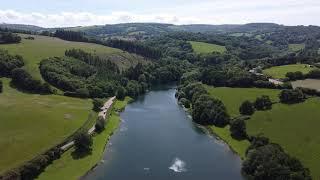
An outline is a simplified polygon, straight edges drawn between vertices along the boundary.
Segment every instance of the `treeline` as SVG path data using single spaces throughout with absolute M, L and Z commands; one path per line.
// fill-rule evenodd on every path
M 263 76 L 256 75 L 252 73 L 250 73 L 245 69 L 240 69 L 239 67 L 225 68 L 220 68 L 214 67 L 210 66 L 212 67 L 206 67 L 201 69 L 201 72 L 199 80 L 206 84 L 211 85 L 218 87 L 254 87 L 263 88 L 278 89 L 291 88 L 290 84 L 285 83 L 281 85 L 277 85 L 273 83 L 269 82 L 267 77 Z
M 187 107 L 189 107 L 192 103 L 192 117 L 195 122 L 202 125 L 213 125 L 223 127 L 230 123 L 230 117 L 227 112 L 226 108 L 222 102 L 218 99 L 211 97 L 201 83 L 192 83 L 190 84 L 186 84 L 179 86 L 176 96 L 180 103 Z
M 64 40 L 70 41 L 87 42 L 88 42 L 88 38 L 86 38 L 82 32 L 70 31 L 62 30 L 62 29 L 60 30 L 56 30 L 54 34 L 54 36 Z
M 21 37 L 16 34 L 14 34 L 10 32 L 1 32 L 0 30 L 0 44 L 18 43 L 22 42 L 21 41 Z
M 60 149 L 55 147 L 49 150 L 45 153 L 37 156 L 37 157 L 27 162 L 23 165 L 19 167 L 9 171 L 2 175 L 0 175 L 0 179 L 3 180 L 11 180 L 15 179 L 28 180 L 36 179 L 41 172 L 43 172 L 45 168 L 55 160 L 60 158 L 60 157 L 62 153 Z
M 299 71 L 293 72 L 288 72 L 286 75 L 286 79 L 283 80 L 287 80 L 292 81 L 298 80 L 301 80 L 309 78 L 312 79 L 320 79 L 320 70 L 318 69 L 314 69 L 312 70 L 306 74 L 303 74 L 303 73 Z
M 63 30 L 57 30 L 54 34 L 54 36 L 62 39 L 70 41 L 87 42 L 99 44 L 111 47 L 116 48 L 143 56 L 149 58 L 154 59 L 158 59 L 162 57 L 161 51 L 149 46 L 147 46 L 140 42 L 127 41 L 118 39 L 114 39 L 102 40 L 95 38 L 90 38 L 86 37 L 84 33 L 80 32 Z
M 102 98 L 116 95 L 120 98 L 124 98 L 127 95 L 132 97 L 136 97 L 141 94 L 142 94 L 154 84 L 165 83 L 176 81 L 177 82 L 190 64 L 190 63 L 171 58 L 167 59 L 162 59 L 157 62 L 143 65 L 144 64 L 139 63 L 135 66 L 128 69 L 121 73 L 116 65 L 110 61 L 99 57 L 78 49 L 72 49 L 65 52 L 66 58 L 61 58 L 57 57 L 44 60 L 40 63 L 40 72 L 45 80 L 54 86 L 64 91 L 67 96 L 81 97 Z
M 48 83 L 43 83 L 39 80 L 34 79 L 25 69 L 21 68 L 17 68 L 12 70 L 11 75 L 12 80 L 11 83 L 17 88 L 23 91 L 32 92 L 32 93 L 49 94 L 53 93 L 53 91 Z

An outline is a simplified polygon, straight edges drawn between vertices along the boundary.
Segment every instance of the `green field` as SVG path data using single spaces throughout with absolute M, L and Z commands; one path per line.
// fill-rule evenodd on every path
M 65 41 L 57 38 L 44 36 L 33 36 L 36 40 L 27 40 L 23 38 L 30 35 L 19 34 L 22 37 L 22 42 L 18 44 L 4 44 L 0 45 L 0 48 L 8 50 L 10 54 L 17 54 L 23 56 L 26 64 L 24 68 L 36 78 L 41 79 L 41 76 L 38 68 L 40 61 L 45 58 L 57 56 L 64 56 L 65 50 L 73 48 L 77 48 L 82 49 L 87 51 L 109 59 L 117 64 L 121 69 L 129 67 L 133 65 L 137 64 L 137 62 L 147 62 L 140 56 L 136 55 L 125 52 L 121 50 L 100 45 L 88 43 L 76 42 Z
M 223 128 L 212 126 L 208 127 L 213 131 L 213 133 L 217 135 L 220 138 L 232 148 L 232 150 L 236 153 L 243 159 L 245 158 L 245 153 L 250 144 L 251 143 L 247 140 L 243 140 L 239 141 L 232 138 L 230 134 L 229 126 L 227 126 Z
M 194 51 L 199 54 L 205 54 L 215 52 L 224 53 L 226 50 L 225 46 L 218 45 L 214 44 L 212 44 L 201 42 L 189 41 L 191 44 Z
M 223 101 L 223 102 L 226 107 L 229 114 L 233 117 L 240 115 L 239 112 L 239 108 L 242 103 L 246 100 L 254 101 L 257 97 L 264 95 L 268 95 L 271 99 L 272 101 L 277 102 L 278 100 L 278 94 L 281 92 L 278 90 L 270 89 L 250 88 L 235 88 L 221 87 L 215 88 L 211 86 L 206 86 L 206 88 L 211 96 L 215 97 Z
M 305 44 L 289 44 L 288 47 L 289 51 L 294 52 L 296 52 L 304 49 L 305 48 Z
M 105 146 L 108 142 L 108 140 L 114 131 L 118 128 L 120 121 L 119 114 L 114 109 L 123 109 L 130 100 L 130 98 L 127 98 L 123 101 L 116 101 L 106 126 L 106 129 L 101 133 L 97 135 L 93 138 L 93 149 L 91 154 L 82 158 L 78 159 L 73 158 L 72 153 L 74 150 L 73 148 L 64 153 L 61 158 L 55 161 L 45 169 L 45 171 L 40 175 L 38 179 L 49 180 L 75 180 L 84 175 L 88 171 L 97 163 L 101 160 L 105 149 Z
M 276 66 L 263 70 L 263 73 L 277 79 L 284 78 L 285 78 L 286 73 L 290 72 L 294 72 L 299 71 L 305 74 L 309 72 L 310 71 L 316 67 L 310 67 L 309 65 L 305 64 L 294 64 L 290 65 Z
M 94 116 L 91 112 L 92 106 L 91 100 L 71 98 L 63 96 L 51 95 L 46 95 L 28 94 L 22 93 L 14 89 L 9 86 L 9 79 L 5 78 L 1 78 L 4 85 L 4 91 L 0 95 L 0 112 L 1 116 L 0 121 L 0 152 L 1 156 L 0 165 L 0 174 L 7 170 L 15 167 L 28 160 L 30 160 L 38 154 L 57 144 L 62 142 L 65 138 L 69 136 L 86 122 L 95 120 Z
M 311 170 L 312 176 L 316 179 L 320 178 L 320 173 L 319 169 L 320 165 L 320 138 L 319 134 L 320 120 L 320 113 L 319 109 L 320 105 L 320 98 L 313 98 L 306 101 L 307 102 L 291 105 L 277 104 L 273 105 L 272 110 L 268 111 L 259 111 L 254 114 L 250 120 L 247 120 L 247 130 L 250 135 L 262 134 L 270 138 L 271 141 L 280 144 L 285 150 L 285 151 L 302 161 L 303 164 Z

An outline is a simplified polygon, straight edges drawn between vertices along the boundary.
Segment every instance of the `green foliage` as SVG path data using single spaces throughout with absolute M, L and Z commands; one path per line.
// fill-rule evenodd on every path
M 286 75 L 285 76 L 291 81 L 299 80 L 304 79 L 305 76 L 304 76 L 302 72 L 298 71 L 296 72 L 290 72 L 286 73 Z
M 106 121 L 102 116 L 98 116 L 97 120 L 96 121 L 95 127 L 95 131 L 99 133 L 100 132 L 104 130 L 105 129 Z
M 119 87 L 118 87 L 116 95 L 116 98 L 120 100 L 124 100 L 124 99 L 126 96 L 127 92 L 125 88 L 121 86 Z
M 101 107 L 102 108 L 104 104 L 103 100 L 99 99 L 95 99 L 97 98 L 93 99 L 92 103 L 93 101 L 93 110 L 97 112 L 101 111 Z
M 185 107 L 186 108 L 190 108 L 191 105 L 189 100 L 185 98 L 181 98 L 179 101 L 179 103 Z
M 20 68 L 20 67 L 24 66 L 24 62 L 22 57 L 17 55 L 15 56 L 9 55 L 8 52 L 0 49 L 0 77 L 10 77 L 11 75 L 11 71 L 16 68 Z
M 258 110 L 268 110 L 272 108 L 272 103 L 270 97 L 266 95 L 262 95 L 261 97 L 257 97 L 257 98 L 254 103 L 255 108 Z
M 47 83 L 43 83 L 39 80 L 37 80 L 33 79 L 31 75 L 25 70 L 21 68 L 17 68 L 13 70 L 12 70 L 11 74 L 12 78 L 12 84 L 19 89 L 30 92 L 44 94 L 50 94 L 53 92 L 51 88 Z
M 240 114 L 245 115 L 251 115 L 253 114 L 255 110 L 254 108 L 254 104 L 247 100 L 245 101 L 241 104 L 241 105 L 239 109 Z
M 256 148 L 249 151 L 246 159 L 243 163 L 242 172 L 250 179 L 262 179 L 283 180 L 283 179 L 290 180 L 311 180 L 310 173 L 308 169 L 304 168 L 301 162 L 285 153 L 282 148 L 278 145 L 274 144 L 268 144 Z
M 90 135 L 86 132 L 83 131 L 83 132 L 78 133 L 74 138 L 74 143 L 76 152 L 79 153 L 86 153 L 91 151 L 93 149 L 91 149 L 93 142 L 91 135 Z
M 290 105 L 279 103 L 273 105 L 272 110 L 268 111 L 258 111 L 253 114 L 250 120 L 247 121 L 247 132 L 250 136 L 254 136 L 263 134 L 263 136 L 268 137 L 270 141 L 281 145 L 287 153 L 299 159 L 306 167 L 310 168 L 313 179 L 319 177 L 320 173 L 318 170 L 320 159 L 319 153 L 320 151 L 320 146 L 317 142 L 320 140 L 318 127 L 320 122 L 318 118 L 320 115 L 320 111 L 318 111 L 320 104 L 319 98 L 309 98 L 305 102 L 296 104 L 290 104 Z
M 21 37 L 17 35 L 10 32 L 1 32 L 0 30 L 0 44 L 18 43 L 22 42 L 21 41 Z
M 245 121 L 241 119 L 236 119 L 230 123 L 230 128 L 231 136 L 236 139 L 241 140 L 241 139 L 245 139 L 247 138 L 246 127 Z
M 283 89 L 279 95 L 280 102 L 283 103 L 290 104 L 302 102 L 305 100 L 305 96 L 301 89 L 285 89 L 284 91 Z

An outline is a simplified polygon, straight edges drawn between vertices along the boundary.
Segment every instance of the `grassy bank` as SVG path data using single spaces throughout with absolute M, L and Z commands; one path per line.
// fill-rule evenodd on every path
M 191 44 L 194 51 L 199 54 L 205 54 L 215 52 L 224 53 L 226 50 L 225 46 L 218 45 L 214 44 L 205 43 L 203 42 L 189 41 Z
M 3 93 L 0 94 L 0 112 L 1 116 L 0 121 L 0 152 L 1 156 L 0 165 L 0 173 L 18 166 L 59 143 L 72 134 L 86 122 L 93 120 L 95 120 L 91 113 L 92 105 L 92 101 L 91 100 L 72 98 L 63 96 L 51 95 L 25 94 L 10 87 L 10 79 L 6 78 L 1 78 L 4 86 Z
M 212 126 L 207 127 L 222 140 L 229 145 L 229 147 L 243 159 L 245 158 L 245 153 L 250 144 L 251 143 L 247 140 L 243 140 L 239 141 L 232 138 L 230 134 L 229 126 L 227 126 L 223 128 Z
M 109 138 L 118 127 L 120 123 L 120 117 L 117 111 L 124 109 L 127 104 L 131 99 L 127 98 L 123 101 L 116 101 L 114 105 L 110 115 L 109 114 L 109 119 L 107 123 L 106 128 L 103 132 L 93 137 L 93 144 L 92 149 L 93 149 L 91 154 L 81 158 L 77 158 L 73 156 L 74 149 L 72 148 L 63 154 L 61 158 L 53 162 L 53 164 L 47 167 L 43 173 L 37 179 L 52 180 L 57 180 L 55 179 L 64 180 L 73 180 L 78 179 L 91 169 L 96 164 L 102 159 L 103 154 L 105 150 L 105 146 L 108 142 Z
M 320 105 L 320 98 L 310 98 L 306 102 L 292 105 L 278 104 L 273 105 L 272 111 L 259 111 L 254 114 L 250 120 L 247 120 L 247 130 L 249 135 L 254 135 L 261 134 L 269 138 L 273 142 L 280 144 L 289 154 L 299 159 L 305 166 L 309 168 L 314 179 L 318 179 L 320 176 L 319 165 L 320 167 L 320 137 L 318 131 L 320 124 L 320 113 L 319 109 Z

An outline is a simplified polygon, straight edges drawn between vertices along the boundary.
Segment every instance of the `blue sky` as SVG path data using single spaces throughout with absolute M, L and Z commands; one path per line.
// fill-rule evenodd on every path
M 27 0 L 10 0 L 1 2 L 0 13 L 0 23 L 14 23 L 31 24 L 46 27 L 89 25 L 102 24 L 108 24 L 132 22 L 152 22 L 182 24 L 240 24 L 254 22 L 271 22 L 289 25 L 320 25 L 320 1 L 310 0 L 271 0 L 267 1 L 261 0 L 173 0 L 159 0 L 155 1 L 145 0 L 57 0 Z

